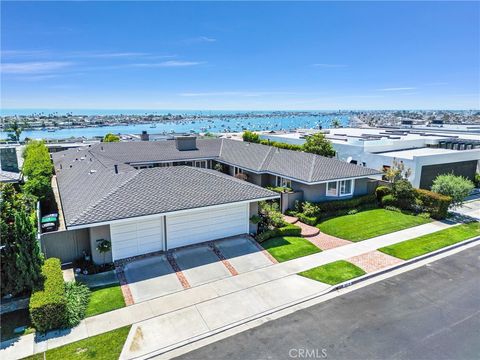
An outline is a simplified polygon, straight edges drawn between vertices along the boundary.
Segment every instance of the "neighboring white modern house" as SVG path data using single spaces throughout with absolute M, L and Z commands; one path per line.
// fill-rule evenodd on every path
M 475 172 L 479 171 L 480 149 L 480 129 L 474 129 L 468 132 L 456 132 L 438 129 L 432 129 L 374 128 L 340 128 L 321 130 L 332 143 L 337 153 L 337 158 L 343 161 L 364 166 L 375 169 L 382 170 L 393 165 L 394 160 L 404 163 L 412 172 L 409 179 L 415 187 L 429 189 L 436 176 L 445 173 L 452 173 L 473 179 Z M 269 140 L 294 144 L 304 144 L 306 136 L 316 131 L 307 130 L 303 131 L 261 134 L 261 138 Z
M 257 231 L 256 226 L 250 223 L 250 218 L 258 213 L 258 201 L 279 199 L 280 195 L 263 187 L 269 185 L 290 187 L 295 200 L 307 200 L 314 201 L 342 199 L 365 194 L 374 190 L 377 181 L 371 179 L 380 176 L 378 171 L 311 154 L 225 139 L 199 140 L 190 136 L 165 141 L 104 143 L 52 153 L 55 170 L 54 182 L 58 200 L 62 231 L 42 234 L 42 248 L 47 257 L 59 257 L 64 262 L 72 261 L 84 252 L 91 254 L 95 262 L 103 259 L 95 250 L 97 240 L 108 239 L 112 244 L 112 261 Z M 215 170 L 220 165 L 222 172 Z

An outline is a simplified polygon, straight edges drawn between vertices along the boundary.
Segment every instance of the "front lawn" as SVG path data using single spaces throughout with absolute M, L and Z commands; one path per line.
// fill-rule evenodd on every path
M 121 328 L 63 346 L 49 350 L 45 353 L 40 353 L 26 358 L 32 360 L 32 359 L 61 360 L 68 359 L 85 360 L 89 359 L 102 360 L 115 360 L 119 358 L 130 329 L 130 326 L 126 326 Z
M 339 238 L 356 242 L 401 230 L 430 222 L 432 220 L 399 212 L 382 209 L 374 209 L 359 212 L 355 214 L 341 216 L 326 220 L 317 225 L 320 230 L 325 233 Z
M 299 273 L 299 275 L 318 281 L 322 282 L 327 284 L 334 285 L 347 281 L 360 276 L 364 275 L 365 273 L 362 269 L 344 260 L 334 262 L 330 263 Z
M 123 295 L 121 289 L 120 285 L 116 284 L 94 288 L 91 289 L 91 295 L 90 300 L 88 306 L 86 310 L 86 317 L 89 317 L 124 307 L 125 307 L 125 303 Z
M 7 340 L 34 332 L 34 330 L 31 326 L 30 318 L 28 308 L 19 310 L 7 313 L 1 315 L 0 330 L 1 328 L 1 341 Z M 15 334 L 15 329 L 19 330 Z
M 307 240 L 303 238 L 299 237 L 276 237 L 265 241 L 261 243 L 262 247 L 268 251 L 277 261 L 282 262 L 293 259 L 320 252 L 321 250 Z
M 411 259 L 442 248 L 480 235 L 480 222 L 474 222 L 472 223 L 459 225 L 443 230 L 419 237 L 378 249 L 385 253 L 404 260 Z

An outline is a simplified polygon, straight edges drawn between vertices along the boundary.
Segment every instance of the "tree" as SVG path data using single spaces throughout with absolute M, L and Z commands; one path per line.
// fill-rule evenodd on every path
M 242 137 L 244 142 L 259 143 L 260 141 L 260 137 L 258 134 L 251 131 L 246 130 L 245 132 L 244 130 Z
M 336 118 L 334 118 L 331 123 L 331 127 L 335 128 L 339 128 L 341 125 L 340 121 Z
M 394 196 L 398 205 L 402 209 L 411 209 L 415 202 L 415 191 L 413 187 L 409 181 L 405 179 L 401 179 L 394 183 L 392 188 Z
M 4 184 L 0 189 L 1 194 L 0 205 L 0 232 L 2 235 L 0 240 L 1 272 L 1 295 L 2 297 L 8 294 L 16 295 L 24 292 L 31 291 L 35 284 L 40 280 L 41 275 L 41 267 L 43 263 L 43 257 L 38 246 L 37 237 L 36 218 L 34 208 L 34 201 L 32 198 L 16 192 L 13 184 Z
M 20 140 L 20 136 L 23 130 L 17 120 L 15 120 L 9 124 L 6 131 L 9 132 L 8 137 L 13 141 L 18 141 Z
M 97 246 L 96 248 L 99 253 L 103 254 L 103 265 L 105 265 L 105 259 L 106 255 L 111 249 L 111 241 L 110 241 L 106 239 L 99 239 L 101 240 L 97 240 Z
M 105 135 L 103 139 L 103 142 L 119 142 L 120 140 L 119 136 L 115 135 L 111 133 L 109 133 Z
M 315 154 L 327 157 L 331 157 L 335 156 L 335 151 L 331 143 L 324 135 L 324 134 L 319 132 L 307 137 L 305 144 L 303 146 L 304 151 L 306 152 Z
M 406 167 L 403 161 L 398 161 L 394 158 L 392 166 L 386 169 L 384 169 L 384 176 L 386 180 L 394 184 L 398 181 L 401 180 L 408 180 L 411 174 L 411 169 Z
M 455 208 L 461 206 L 463 203 L 465 198 L 470 194 L 474 187 L 473 182 L 466 178 L 461 176 L 457 176 L 453 174 L 444 174 L 442 175 L 438 175 L 433 182 L 431 189 L 434 192 L 451 197 L 452 199 L 452 207 Z

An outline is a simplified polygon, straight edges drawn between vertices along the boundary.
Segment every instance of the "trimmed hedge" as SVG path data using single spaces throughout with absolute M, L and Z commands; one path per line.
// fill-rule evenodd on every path
M 43 332 L 54 329 L 63 327 L 65 323 L 66 311 L 67 306 L 65 296 L 65 286 L 61 268 L 60 260 L 56 258 L 51 258 L 46 260 L 42 268 L 42 275 L 44 279 L 43 286 L 36 288 L 31 295 L 29 307 L 32 324 L 38 331 Z
M 384 208 L 389 207 L 397 207 L 397 200 L 394 196 L 393 194 L 387 194 L 381 198 L 381 203 Z
M 301 236 L 301 229 L 300 227 L 293 224 L 288 224 L 288 225 L 278 228 L 272 230 L 268 230 L 261 232 L 263 233 L 258 234 L 256 238 L 258 242 L 262 242 L 267 240 L 271 238 L 285 236 Z
M 318 217 L 314 216 L 308 216 L 303 213 L 297 213 L 296 216 L 301 222 L 306 224 L 308 225 L 315 226 L 318 222 L 319 221 Z
M 424 211 L 430 213 L 431 217 L 435 219 L 445 219 L 448 214 L 448 209 L 452 202 L 452 197 L 447 196 L 423 189 L 415 189 L 416 197 L 421 201 L 421 205 Z
M 334 212 L 340 210 L 356 208 L 363 205 L 367 205 L 372 204 L 376 202 L 376 198 L 375 194 L 371 194 L 344 200 L 340 200 L 325 202 L 317 203 L 317 205 L 322 212 Z
M 380 203 L 384 196 L 392 194 L 392 190 L 390 187 L 386 186 L 378 186 L 375 191 L 376 198 L 379 203 Z

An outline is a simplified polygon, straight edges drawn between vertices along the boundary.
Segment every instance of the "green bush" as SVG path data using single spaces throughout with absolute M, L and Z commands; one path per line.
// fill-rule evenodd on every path
M 260 144 L 271 146 L 283 149 L 298 151 L 303 151 L 303 146 L 301 145 L 292 144 L 286 143 L 278 142 L 267 140 L 260 140 Z
M 258 242 L 262 242 L 267 240 L 271 238 L 283 236 L 300 236 L 301 234 L 301 229 L 300 227 L 293 224 L 288 224 L 288 225 L 270 230 L 266 230 L 259 234 L 258 234 L 256 238 Z
M 397 199 L 391 194 L 390 195 L 386 195 L 382 198 L 381 203 L 384 208 L 391 207 L 396 207 L 397 203 Z
M 480 173 L 476 173 L 474 179 L 474 183 L 477 188 L 480 188 Z
M 299 213 L 296 215 L 299 220 L 300 221 L 305 224 L 309 225 L 314 226 L 318 223 L 319 219 L 317 216 L 308 216 L 304 214 L 306 213 Z
M 431 190 L 436 193 L 451 197 L 451 207 L 457 207 L 462 205 L 465 199 L 471 192 L 474 188 L 473 182 L 466 178 L 461 176 L 457 176 L 453 174 L 445 174 L 441 175 L 438 175 L 433 182 Z
M 416 189 L 416 196 L 421 202 L 423 211 L 430 213 L 430 216 L 435 219 L 445 219 L 448 214 L 448 210 L 452 200 L 449 196 L 442 195 L 434 192 L 422 189 Z
M 352 209 L 348 211 L 347 214 L 348 215 L 354 215 L 358 213 L 358 210 L 356 209 Z
M 319 206 L 316 205 L 307 201 L 306 200 L 303 204 L 302 208 L 303 210 L 302 212 L 305 216 L 310 217 L 318 216 L 320 214 L 320 210 Z
M 371 194 L 344 200 L 340 200 L 318 203 L 317 205 L 320 211 L 328 213 L 330 212 L 334 212 L 339 210 L 357 208 L 363 205 L 368 205 L 372 204 L 376 202 L 376 198 L 375 194 Z
M 378 186 L 375 191 L 376 198 L 379 203 L 380 203 L 383 197 L 392 193 L 392 189 L 390 187 L 386 186 Z
M 65 285 L 66 313 L 65 322 L 65 327 L 73 327 L 79 324 L 81 320 L 85 317 L 86 308 L 87 308 L 90 297 L 90 292 L 89 288 L 85 285 L 74 282 L 67 282 Z
M 258 134 L 251 131 L 245 130 L 242 136 L 243 140 L 243 141 L 248 142 L 255 143 L 259 143 L 260 141 L 260 137 Z
M 415 190 L 409 181 L 405 179 L 396 181 L 393 186 L 392 193 L 396 199 L 398 207 L 399 207 L 403 210 L 411 210 L 415 203 Z
M 400 211 L 402 210 L 397 207 L 389 205 L 388 205 L 383 208 L 386 210 L 398 212 L 402 212 Z
M 61 328 L 66 324 L 66 311 L 67 305 L 65 297 L 65 287 L 62 273 L 60 260 L 55 258 L 51 258 L 46 260 L 42 268 L 43 283 L 34 290 L 31 296 L 29 306 L 30 314 L 33 326 L 40 332 L 44 332 L 52 329 Z
M 270 186 L 266 186 L 265 188 L 272 191 L 279 193 L 290 192 L 292 192 L 292 189 L 288 187 L 280 187 Z

